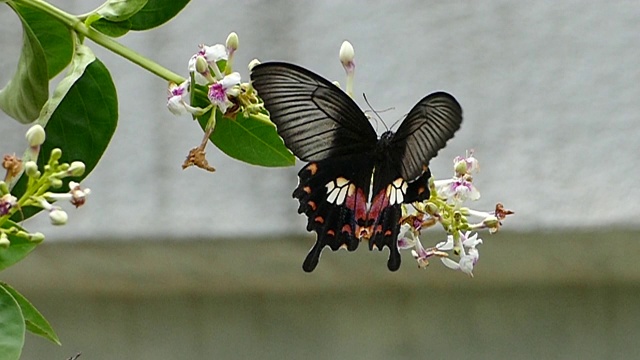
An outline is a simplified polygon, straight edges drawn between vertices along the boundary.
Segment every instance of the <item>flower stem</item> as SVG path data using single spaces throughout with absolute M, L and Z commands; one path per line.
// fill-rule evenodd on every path
M 45 1 L 39 0 L 14 0 L 25 5 L 42 11 L 55 18 L 77 33 L 85 37 L 90 39 L 97 44 L 113 52 L 134 63 L 156 75 L 168 81 L 178 83 L 182 83 L 185 79 L 181 76 L 167 69 L 155 62 L 147 58 L 107 36 L 87 26 L 77 17 L 61 10 L 50 4 Z

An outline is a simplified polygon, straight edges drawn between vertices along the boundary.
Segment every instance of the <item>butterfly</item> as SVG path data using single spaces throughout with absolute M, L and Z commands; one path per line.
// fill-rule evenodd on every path
M 429 162 L 461 126 L 462 110 L 454 96 L 444 92 L 435 92 L 421 99 L 409 112 L 395 133 L 387 130 L 379 138 L 367 117 L 350 96 L 332 82 L 300 66 L 281 62 L 269 62 L 254 66 L 251 71 L 252 86 L 256 89 L 285 145 L 297 158 L 308 163 L 298 173 L 299 183 L 292 195 L 300 202 L 298 212 L 308 216 L 307 231 L 317 232 L 316 241 L 303 262 L 303 271 L 310 272 L 316 268 L 322 251 L 327 245 L 334 251 L 343 248 L 353 252 L 362 240 L 368 240 L 369 250 L 389 247 L 388 270 L 395 271 L 400 267 L 401 259 L 397 243 L 403 204 L 426 200 L 430 194 L 428 183 L 430 177 Z

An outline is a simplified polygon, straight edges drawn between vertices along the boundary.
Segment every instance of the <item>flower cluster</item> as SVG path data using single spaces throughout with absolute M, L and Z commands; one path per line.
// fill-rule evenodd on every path
M 209 171 L 216 171 L 213 167 L 209 165 L 205 157 L 205 148 L 209 138 L 215 127 L 217 114 L 233 119 L 237 114 L 255 114 L 262 110 L 259 99 L 249 83 L 243 83 L 240 74 L 232 69 L 234 54 L 238 47 L 239 42 L 237 34 L 232 32 L 228 37 L 225 45 L 219 44 L 210 46 L 206 45 L 199 45 L 199 49 L 189 60 L 188 64 L 189 78 L 180 84 L 169 83 L 167 107 L 170 112 L 176 115 L 190 114 L 194 119 L 208 116 L 203 139 L 199 146 L 191 149 L 182 168 L 186 168 L 194 165 Z M 250 67 L 256 62 L 251 62 Z
M 63 179 L 69 177 L 77 177 L 83 175 L 85 170 L 85 164 L 79 161 L 75 161 L 70 164 L 58 162 L 62 155 L 61 149 L 53 149 L 48 162 L 41 173 L 36 162 L 42 145 L 45 141 L 46 135 L 43 127 L 39 125 L 34 125 L 26 132 L 26 138 L 29 145 L 23 160 L 13 155 L 5 155 L 2 166 L 6 171 L 4 181 L 0 181 L 0 247 L 5 248 L 10 246 L 9 235 L 21 236 L 31 241 L 42 241 L 45 237 L 40 233 L 28 233 L 9 222 L 7 223 L 14 214 L 29 206 L 43 208 L 48 214 L 52 225 L 65 225 L 68 219 L 67 213 L 59 206 L 53 205 L 55 201 L 66 200 L 76 207 L 84 204 L 91 189 L 81 187 L 79 183 L 73 181 L 69 182 L 69 192 L 65 193 L 53 192 L 49 190 L 63 187 Z M 19 179 L 22 173 L 28 178 L 26 191 L 18 198 L 12 194 L 11 190 Z
M 459 270 L 473 277 L 473 270 L 479 259 L 479 251 L 477 246 L 483 243 L 482 239 L 478 238 L 478 234 L 473 232 L 482 229 L 488 229 L 492 233 L 497 232 L 501 225 L 501 221 L 514 212 L 504 208 L 502 204 L 498 203 L 493 211 L 488 212 L 475 210 L 462 206 L 468 200 L 476 200 L 480 198 L 480 193 L 472 183 L 473 179 L 472 175 L 479 170 L 478 161 L 470 150 L 465 157 L 458 156 L 454 160 L 454 174 L 452 178 L 444 180 L 430 180 L 430 198 L 423 202 L 412 204 L 414 211 L 410 214 L 407 208 L 403 208 L 403 215 L 401 231 L 398 238 L 398 246 L 402 249 L 412 249 L 412 254 L 422 269 L 429 264 L 428 258 L 435 256 L 440 258 L 443 264 L 450 269 Z M 420 241 L 419 237 L 422 230 L 440 223 L 448 234 L 446 241 L 439 242 L 433 247 L 425 248 Z M 480 221 L 476 223 L 469 223 L 469 216 L 479 217 Z M 458 257 L 458 261 L 452 260 L 452 256 Z

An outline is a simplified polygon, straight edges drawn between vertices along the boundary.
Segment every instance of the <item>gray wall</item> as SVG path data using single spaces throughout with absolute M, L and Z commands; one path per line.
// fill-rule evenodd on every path
M 293 61 L 335 80 L 344 81 L 337 55 L 342 40 L 349 39 L 356 48 L 356 94 L 366 92 L 375 109 L 396 108 L 382 114 L 390 125 L 427 92 L 443 89 L 456 95 L 466 114 L 462 129 L 431 165 L 436 178 L 449 177 L 451 158 L 473 147 L 482 165 L 475 182 L 482 193 L 478 208 L 490 208 L 499 200 L 518 213 L 506 222 L 506 231 L 485 238 L 475 279 L 468 279 L 437 264 L 418 272 L 407 255 L 399 273 L 386 273 L 384 254 L 366 252 L 325 254 L 316 273 L 303 275 L 299 265 L 313 241 L 289 194 L 296 183 L 296 168 L 268 169 L 244 165 L 210 148 L 209 159 L 218 170 L 215 174 L 179 168 L 188 150 L 199 142 L 202 132 L 187 118 L 175 118 L 164 109 L 166 83 L 101 50 L 94 49 L 111 70 L 120 95 L 120 126 L 103 160 L 85 184 L 93 189 L 88 205 L 71 213 L 69 226 L 51 229 L 44 217 L 25 224 L 48 234 L 46 243 L 22 263 L 0 277 L 26 293 L 51 320 L 64 345 L 61 349 L 29 336 L 24 358 L 63 358 L 81 350 L 87 358 L 245 358 L 249 356 L 329 358 L 403 358 L 456 356 L 462 358 L 636 358 L 639 354 L 634 342 L 640 335 L 640 269 L 637 265 L 640 216 L 637 157 L 639 146 L 640 52 L 638 46 L 640 7 L 636 2 L 545 1 L 532 3 L 509 1 L 471 2 L 349 2 L 248 1 L 219 4 L 195 0 L 170 25 L 154 31 L 128 35 L 121 41 L 177 72 L 185 73 L 187 60 L 199 43 L 223 42 L 230 30 L 241 36 L 236 68 L 246 77 L 245 63 L 254 58 Z M 18 21 L 6 7 L 0 11 L 5 36 L 1 37 L 0 80 L 3 84 L 17 62 L 20 37 Z M 0 113 L 0 153 L 22 152 L 24 128 Z M 90 10 L 86 1 L 59 1 L 65 9 Z M 434 243 L 443 234 L 429 233 Z

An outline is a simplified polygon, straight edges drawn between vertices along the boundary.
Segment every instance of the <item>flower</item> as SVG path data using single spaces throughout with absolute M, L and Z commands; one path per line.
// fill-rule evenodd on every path
M 466 179 L 466 177 L 455 177 L 451 179 L 442 181 L 435 181 L 436 184 L 438 195 L 446 198 L 449 202 L 458 203 L 462 203 L 468 199 L 473 200 L 477 200 L 480 198 L 480 194 L 472 182 Z
M 344 41 L 341 46 L 339 53 L 339 58 L 343 66 L 347 72 L 352 71 L 355 66 L 354 60 L 355 54 L 354 49 L 351 43 L 347 41 Z
M 353 85 L 355 68 L 355 64 L 354 60 L 355 54 L 353 46 L 348 41 L 344 41 L 340 49 L 339 56 L 340 61 L 345 69 L 347 75 L 346 86 L 345 92 L 351 97 L 353 97 Z
M 45 130 L 41 125 L 37 124 L 27 130 L 26 135 L 25 135 L 30 147 L 34 147 L 39 146 L 43 144 L 46 138 Z
M 457 176 L 461 177 L 465 175 L 470 175 L 477 172 L 479 168 L 478 160 L 473 156 L 474 150 L 468 150 L 465 157 L 458 156 L 453 160 L 454 164 L 454 168 Z
M 66 212 L 59 207 L 54 207 L 50 210 L 49 214 L 50 220 L 52 225 L 64 225 L 66 224 L 68 220 L 68 216 Z
M 79 183 L 70 180 L 69 185 L 70 191 L 67 193 L 58 193 L 48 192 L 43 195 L 47 200 L 52 201 L 68 200 L 73 205 L 77 208 L 81 206 L 85 203 L 87 195 L 89 195 L 91 191 L 89 188 L 82 189 Z M 43 208 L 50 210 L 45 204 Z
M 0 198 L 0 216 L 4 216 L 4 215 L 8 214 L 12 207 L 14 207 L 17 203 L 17 199 L 16 197 L 11 195 L 12 194 L 6 194 L 1 197 Z
M 240 73 L 234 72 L 222 78 L 220 81 L 214 83 L 209 86 L 208 97 L 212 104 L 218 107 L 222 113 L 226 113 L 228 107 L 232 104 L 228 97 L 234 97 L 238 95 L 240 91 L 237 86 L 241 81 Z
M 400 232 L 398 236 L 398 249 L 407 249 L 411 248 L 415 246 L 418 240 L 418 234 L 416 230 L 411 225 L 407 224 L 403 224 L 401 227 Z
M 3 156 L 2 167 L 6 170 L 5 181 L 8 182 L 19 175 L 22 170 L 22 160 L 14 154 L 10 155 L 8 154 Z
M 471 232 L 464 233 L 460 232 L 460 241 L 462 245 L 460 248 L 460 258 L 459 262 L 456 262 L 447 257 L 441 257 L 441 260 L 446 267 L 455 270 L 459 270 L 467 274 L 471 277 L 474 277 L 472 272 L 475 265 L 479 259 L 479 253 L 476 246 L 483 243 L 482 239 L 478 239 L 478 235 L 477 233 L 470 237 Z M 437 250 L 445 251 L 456 250 L 455 241 L 452 235 L 449 235 L 446 242 L 442 242 L 436 245 Z
M 182 84 L 178 85 L 174 83 L 170 83 L 168 91 L 168 96 L 167 107 L 172 114 L 177 115 L 182 115 L 188 113 L 194 114 L 198 112 L 199 109 L 191 106 L 185 101 L 188 100 L 188 91 L 190 83 L 190 80 L 185 80 Z

